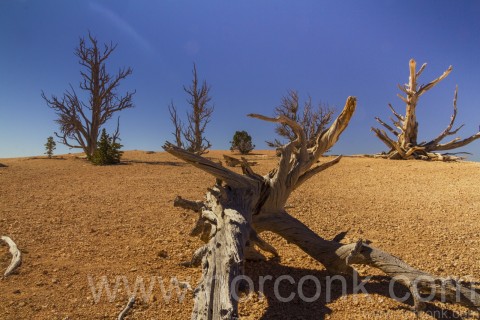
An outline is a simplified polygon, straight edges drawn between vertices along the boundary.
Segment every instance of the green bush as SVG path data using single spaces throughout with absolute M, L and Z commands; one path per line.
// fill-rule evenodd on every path
M 230 150 L 232 151 L 237 150 L 242 154 L 247 154 L 255 148 L 255 145 L 252 144 L 252 137 L 245 131 L 236 131 L 233 137 L 233 141 L 231 141 L 231 146 Z
M 100 140 L 98 142 L 97 147 L 90 159 L 91 162 L 96 165 L 109 165 L 116 164 L 120 163 L 120 160 L 123 153 L 120 149 L 122 145 L 116 142 L 114 142 L 112 137 L 107 134 L 105 129 L 103 128 Z
M 51 136 L 47 138 L 47 143 L 45 144 L 44 145 L 46 149 L 46 150 L 45 154 L 49 157 L 47 158 L 52 158 L 53 152 L 56 148 L 56 143 L 53 138 L 52 136 Z

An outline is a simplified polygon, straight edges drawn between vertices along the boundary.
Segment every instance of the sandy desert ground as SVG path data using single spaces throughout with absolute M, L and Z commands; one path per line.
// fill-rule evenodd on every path
M 152 292 L 147 299 L 139 298 L 127 319 L 188 319 L 193 305 L 192 292 L 187 290 L 185 281 L 194 287 L 201 273 L 200 269 L 184 267 L 178 264 L 189 259 L 202 242 L 187 235 L 196 221 L 195 215 L 171 204 L 177 194 L 190 199 L 202 199 L 204 192 L 215 181 L 209 176 L 163 152 L 130 151 L 125 153 L 122 166 L 95 167 L 73 155 L 58 156 L 54 159 L 34 158 L 0 159 L 8 167 L 0 168 L 0 235 L 9 235 L 24 253 L 23 263 L 16 274 L 0 280 L 0 319 L 115 319 L 125 305 L 129 295 L 123 279 L 133 288 L 136 279 L 142 280 L 147 290 L 152 283 Z M 297 190 L 289 200 L 289 211 L 322 236 L 330 238 L 342 231 L 349 230 L 346 241 L 369 239 L 373 245 L 390 252 L 416 267 L 435 274 L 480 278 L 480 163 L 467 162 L 457 163 L 402 161 L 347 157 L 335 166 L 321 173 Z M 374 269 L 360 268 L 361 275 L 375 275 L 365 286 L 369 294 L 339 295 L 341 286 L 333 286 L 332 300 L 327 302 L 323 280 L 327 275 L 323 267 L 296 247 L 271 233 L 263 237 L 276 247 L 282 257 L 280 261 L 247 262 L 246 272 L 252 279 L 271 274 L 274 280 L 282 275 L 291 275 L 297 283 L 303 276 L 310 275 L 319 279 L 324 290 L 318 300 L 306 302 L 296 296 L 290 303 L 284 303 L 275 298 L 273 281 L 265 282 L 264 297 L 256 291 L 240 303 L 240 319 L 415 319 L 414 313 L 409 310 L 412 300 L 402 303 L 388 297 L 389 281 Z M 461 307 L 438 303 L 429 305 L 419 319 L 476 319 L 479 315 Z M 256 151 L 247 158 L 258 162 L 255 171 L 264 174 L 278 161 L 271 151 Z M 115 281 L 119 280 L 116 294 L 110 302 L 105 291 L 98 295 L 103 278 L 114 291 Z M 9 248 L 2 244 L 0 248 L 0 270 L 5 270 L 10 260 Z M 285 293 L 297 291 L 297 285 L 283 281 L 280 290 Z M 316 285 L 311 281 L 304 283 L 305 296 L 313 296 Z M 168 300 L 169 288 L 185 291 L 185 299 L 180 303 L 175 290 Z M 206 156 L 219 159 L 225 151 L 212 151 Z M 170 286 L 171 277 L 176 277 L 180 284 Z

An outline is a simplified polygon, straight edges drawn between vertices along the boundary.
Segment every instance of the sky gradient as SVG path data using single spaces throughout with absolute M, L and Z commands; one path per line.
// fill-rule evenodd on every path
M 125 65 L 133 68 L 133 74 L 120 85 L 120 91 L 137 90 L 134 100 L 135 108 L 121 112 L 121 137 L 124 150 L 160 150 L 163 143 L 173 139 L 167 106 L 173 100 L 182 116 L 188 108 L 183 86 L 190 84 L 192 65 L 196 63 L 199 76 L 210 84 L 215 111 L 206 133 L 215 149 L 228 149 L 235 130 L 248 130 L 258 149 L 267 149 L 265 141 L 275 137 L 273 124 L 245 117 L 249 112 L 270 115 L 288 89 L 296 89 L 304 100 L 310 95 L 314 103 L 327 103 L 340 111 L 349 95 L 356 96 L 358 100 L 357 110 L 349 126 L 331 152 L 337 154 L 376 153 L 387 149 L 369 129 L 376 124 L 375 115 L 387 121 L 391 114 L 387 106 L 391 102 L 399 112 L 404 113 L 404 104 L 396 96 L 399 91 L 396 85 L 408 82 L 408 62 L 410 58 L 428 65 L 419 82 L 426 83 L 437 77 L 452 64 L 453 70 L 449 77 L 423 96 L 418 104 L 419 141 L 431 139 L 444 130 L 450 120 L 455 85 L 459 85 L 457 125 L 466 123 L 457 136 L 466 137 L 478 132 L 480 121 L 480 1 L 415 0 L 269 1 L 156 1 L 134 0 L 97 1 L 49 0 L 0 0 L 0 157 L 41 155 L 48 136 L 58 129 L 53 111 L 49 109 L 41 97 L 41 93 L 61 95 L 70 84 L 77 88 L 80 79 L 78 59 L 73 53 L 79 38 L 90 31 L 100 41 L 118 43 L 117 48 L 106 65 L 112 74 Z M 480 161 L 480 140 L 462 149 L 473 153 L 469 160 Z M 56 154 L 78 151 L 57 144 Z M 115 121 L 106 127 L 111 131 Z

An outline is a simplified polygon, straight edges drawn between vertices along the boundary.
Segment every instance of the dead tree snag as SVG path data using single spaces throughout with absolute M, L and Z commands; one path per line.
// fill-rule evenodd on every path
M 307 141 L 303 127 L 290 118 L 283 116 L 272 118 L 256 114 L 248 116 L 271 122 L 285 124 L 296 134 L 296 139 L 279 148 L 281 154 L 278 166 L 264 176 L 257 175 L 247 163 L 242 166 L 243 174 L 239 174 L 229 169 L 195 154 L 188 152 L 169 143 L 164 146 L 165 150 L 175 156 L 212 175 L 216 178 L 215 186 L 207 191 L 204 201 L 190 201 L 177 197 L 174 205 L 198 212 L 199 219 L 191 235 L 200 235 L 206 244 L 194 253 L 190 266 L 202 266 L 203 277 L 194 292 L 194 307 L 191 319 L 238 319 L 238 297 L 243 285 L 237 281 L 242 274 L 247 254 L 255 245 L 277 257 L 278 251 L 260 237 L 261 232 L 266 231 L 274 232 L 301 249 L 323 265 L 330 273 L 352 275 L 356 273 L 353 265 L 360 264 L 376 267 L 411 290 L 415 303 L 415 310 L 421 310 L 423 305 L 421 295 L 435 290 L 435 298 L 473 308 L 480 308 L 480 297 L 475 290 L 456 282 L 436 277 L 411 267 L 400 259 L 373 247 L 362 241 L 349 244 L 342 244 L 338 241 L 345 235 L 341 234 L 331 240 L 324 239 L 286 211 L 285 205 L 291 193 L 300 185 L 318 173 L 339 162 L 341 158 L 337 157 L 329 162 L 316 164 L 325 151 L 331 148 L 348 125 L 356 107 L 356 99 L 349 96 L 342 112 L 330 126 L 318 134 L 312 147 L 307 147 Z
M 389 149 L 387 153 L 379 156 L 390 159 L 412 159 L 435 160 L 447 161 L 461 159 L 460 157 L 450 154 L 440 154 L 438 151 L 450 150 L 462 147 L 479 138 L 480 138 L 480 132 L 477 133 L 465 139 L 456 138 L 449 142 L 443 144 L 439 143 L 448 136 L 456 134 L 463 126 L 453 129 L 454 123 L 457 113 L 457 98 L 458 86 L 455 90 L 453 102 L 453 113 L 451 117 L 449 125 L 435 138 L 427 142 L 417 142 L 418 130 L 418 124 L 416 116 L 416 109 L 419 98 L 427 91 L 432 88 L 449 75 L 452 70 L 452 65 L 438 78 L 425 85 L 418 85 L 417 80 L 426 67 L 426 63 L 423 64 L 417 72 L 416 67 L 416 63 L 412 58 L 409 63 L 410 71 L 409 83 L 402 86 L 398 85 L 399 88 L 405 95 L 398 94 L 398 96 L 406 105 L 406 110 L 405 115 L 398 114 L 390 103 L 389 107 L 395 118 L 391 118 L 394 128 L 377 117 L 374 119 L 396 137 L 396 140 L 389 137 L 385 131 L 377 128 L 372 128 L 375 134 Z
M 88 38 L 90 46 L 84 38 L 80 38 L 79 45 L 74 54 L 79 58 L 79 63 L 84 69 L 80 71 L 81 77 L 79 87 L 88 97 L 88 101 L 83 101 L 71 85 L 61 98 L 53 95 L 49 99 L 42 90 L 42 97 L 50 108 L 54 110 L 57 116 L 56 122 L 60 125 L 60 133 L 54 132 L 63 144 L 71 148 L 81 148 L 88 158 L 92 157 L 97 145 L 102 128 L 113 115 L 122 110 L 134 107 L 132 100 L 135 91 L 127 92 L 122 97 L 118 92 L 119 83 L 132 74 L 132 68 L 121 68 L 117 74 L 111 74 L 107 71 L 106 62 L 117 46 L 112 44 L 99 45 L 97 39 L 89 33 Z M 119 118 L 117 118 L 117 126 L 113 136 L 114 143 L 119 137 Z
M 211 145 L 210 141 L 206 139 L 205 134 L 206 126 L 210 121 L 214 110 L 214 106 L 210 104 L 211 100 L 210 92 L 211 86 L 205 81 L 200 84 L 197 73 L 196 65 L 194 63 L 193 68 L 193 77 L 191 85 L 188 87 L 184 86 L 184 90 L 188 97 L 187 101 L 191 108 L 187 113 L 186 127 L 185 127 L 177 113 L 177 109 L 173 102 L 168 106 L 171 121 L 175 128 L 174 136 L 177 147 L 183 147 L 187 150 L 199 154 L 207 153 Z

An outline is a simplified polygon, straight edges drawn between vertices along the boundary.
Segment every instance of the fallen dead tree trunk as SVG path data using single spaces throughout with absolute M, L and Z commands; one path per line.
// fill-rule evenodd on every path
M 354 264 L 360 264 L 375 267 L 404 285 L 410 290 L 414 298 L 416 311 L 421 310 L 425 302 L 422 295 L 434 292 L 431 299 L 458 304 L 471 308 L 480 308 L 480 300 L 476 291 L 461 283 L 434 276 L 414 268 L 400 259 L 360 241 L 349 244 L 342 244 L 338 241 L 343 237 L 343 233 L 331 240 L 326 240 L 286 212 L 285 207 L 288 198 L 295 189 L 319 172 L 323 171 L 339 162 L 342 157 L 337 157 L 329 162 L 317 164 L 318 160 L 323 153 L 334 145 L 347 126 L 354 112 L 356 105 L 356 98 L 349 97 L 342 112 L 329 128 L 317 134 L 315 146 L 308 148 L 303 128 L 293 120 L 283 117 L 271 118 L 254 114 L 249 116 L 263 120 L 288 125 L 298 137 L 278 150 L 281 154 L 278 166 L 264 176 L 257 175 L 247 163 L 242 166 L 243 176 L 218 164 L 167 143 L 163 148 L 173 155 L 212 175 L 217 179 L 214 187 L 208 190 L 205 201 L 191 201 L 180 198 L 176 198 L 175 205 L 198 212 L 199 219 L 191 235 L 199 235 L 207 244 L 196 251 L 188 265 L 195 266 L 202 265 L 203 276 L 195 291 L 195 305 L 191 319 L 237 319 L 238 298 L 242 288 L 241 279 L 246 252 L 252 250 L 255 244 L 261 249 L 276 255 L 276 250 L 259 236 L 264 230 L 274 232 L 297 246 L 323 265 L 331 274 L 356 275 Z
M 21 265 L 22 259 L 21 251 L 20 251 L 15 243 L 10 237 L 6 236 L 2 236 L 1 239 L 9 245 L 9 252 L 11 253 L 12 257 L 11 262 L 7 268 L 4 274 L 4 278 L 5 278 L 10 275 Z
M 214 187 L 207 192 L 205 201 L 190 201 L 177 197 L 174 205 L 192 210 L 199 213 L 199 220 L 190 235 L 199 235 L 207 243 L 196 251 L 189 265 L 194 266 L 202 265 L 203 272 L 201 281 L 195 290 L 195 303 L 192 318 L 197 319 L 233 319 L 238 316 L 238 298 L 240 291 L 238 287 L 241 284 L 232 282 L 244 273 L 245 253 L 246 242 L 258 243 L 261 247 L 263 242 L 251 227 L 251 214 L 263 189 L 261 179 L 256 179 L 233 172 L 211 161 L 167 143 L 164 148 L 175 156 L 192 164 L 196 167 L 210 173 L 218 179 Z

